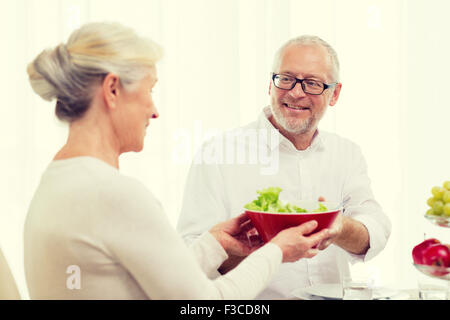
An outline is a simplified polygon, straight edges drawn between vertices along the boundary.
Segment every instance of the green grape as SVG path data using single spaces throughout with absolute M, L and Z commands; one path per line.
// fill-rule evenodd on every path
M 445 190 L 443 187 L 436 186 L 432 188 L 431 192 L 435 198 L 439 200 L 442 199 L 443 195 L 443 194 Z
M 429 199 L 428 197 L 427 204 L 432 208 L 434 203 L 436 200 L 434 197 L 430 197 Z
M 443 187 L 447 189 L 448 190 L 450 190 L 450 181 L 446 181 L 443 183 Z
M 443 212 L 445 216 L 450 217 L 450 203 L 446 203 L 443 208 Z
M 435 215 L 434 210 L 431 208 L 426 211 L 426 215 Z
M 434 202 L 433 207 L 433 211 L 434 211 L 436 215 L 441 215 L 443 212 L 444 203 L 442 201 L 438 200 Z
M 450 203 L 450 190 L 446 190 L 443 195 L 443 201 L 446 203 Z

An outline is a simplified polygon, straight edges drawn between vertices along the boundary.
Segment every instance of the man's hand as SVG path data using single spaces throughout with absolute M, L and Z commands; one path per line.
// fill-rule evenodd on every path
M 329 237 L 323 240 L 318 246 L 318 250 L 323 250 L 333 243 L 333 241 L 342 231 L 342 215 L 339 213 L 332 225 L 330 226 L 329 231 Z M 326 201 L 324 197 L 320 196 L 318 199 L 319 203 L 320 202 Z
M 343 228 L 343 220 L 344 218 L 341 213 L 339 213 L 329 229 L 329 235 L 327 238 L 320 242 L 319 246 L 318 244 L 318 248 L 319 250 L 323 250 L 325 249 L 334 242 L 337 237 L 341 236 Z
M 369 239 L 369 234 L 366 227 L 360 222 L 349 217 L 343 215 L 339 213 L 329 230 L 329 237 L 321 241 L 317 248 L 320 250 L 325 250 L 330 244 L 335 244 L 347 251 L 354 254 L 365 254 L 369 248 L 370 244 Z M 318 201 L 325 201 L 325 197 L 319 197 Z

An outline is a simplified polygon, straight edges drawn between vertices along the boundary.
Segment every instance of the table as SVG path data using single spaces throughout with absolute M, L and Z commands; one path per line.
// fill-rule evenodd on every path
M 396 299 L 395 296 L 392 300 L 420 300 L 419 298 L 418 289 L 416 288 L 414 289 L 396 289 L 400 291 L 400 293 L 399 295 Z M 309 300 L 296 297 L 287 300 Z M 387 300 L 391 300 L 392 299 L 385 299 Z M 320 300 L 322 299 L 318 299 L 316 300 Z

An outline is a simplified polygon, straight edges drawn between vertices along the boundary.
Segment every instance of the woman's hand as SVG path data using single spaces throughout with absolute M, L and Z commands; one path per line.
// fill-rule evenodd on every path
M 286 229 L 278 233 L 270 242 L 277 244 L 281 248 L 283 255 L 283 262 L 294 262 L 302 258 L 313 258 L 319 251 L 316 247 L 320 242 L 329 237 L 329 229 L 324 229 L 319 232 L 311 234 L 316 228 L 318 224 L 317 222 L 313 220 L 302 224 L 298 226 Z
M 253 230 L 254 228 L 245 212 L 244 213 L 236 217 L 216 225 L 209 231 L 222 246 L 229 256 L 235 256 L 244 257 L 259 248 L 261 244 L 250 243 L 247 234 L 248 232 Z

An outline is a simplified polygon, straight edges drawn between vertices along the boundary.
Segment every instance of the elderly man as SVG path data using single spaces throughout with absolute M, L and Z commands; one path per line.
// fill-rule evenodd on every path
M 328 107 L 336 106 L 342 85 L 339 81 L 339 64 L 337 54 L 329 44 L 315 36 L 302 36 L 289 41 L 280 48 L 275 56 L 269 89 L 270 105 L 264 108 L 257 121 L 242 128 L 231 131 L 237 139 L 234 146 L 243 145 L 254 155 L 268 154 L 273 163 L 272 170 L 261 170 L 266 163 L 233 163 L 222 158 L 207 162 L 201 160 L 204 151 L 210 149 L 213 144 L 217 145 L 217 138 L 205 143 L 194 161 L 188 176 L 178 230 L 188 243 L 216 223 L 242 213 L 244 205 L 256 197 L 256 191 L 269 187 L 281 187 L 284 198 L 293 201 L 300 199 L 318 199 L 322 197 L 329 201 L 341 202 L 348 199 L 344 211 L 335 221 L 330 231 L 330 238 L 319 246 L 320 252 L 316 257 L 282 265 L 276 277 L 259 298 L 266 299 L 291 297 L 294 289 L 321 283 L 339 283 L 342 276 L 348 272 L 348 262 L 366 261 L 379 253 L 386 245 L 391 229 L 390 221 L 374 198 L 371 189 L 365 161 L 360 149 L 356 144 L 335 134 L 319 130 L 318 125 Z M 243 257 L 232 257 L 222 265 L 219 272 L 226 272 L 235 266 Z M 257 135 L 259 139 L 257 143 L 246 140 L 251 130 L 259 132 L 271 132 L 271 139 L 266 135 Z M 220 145 L 231 145 L 229 140 Z

